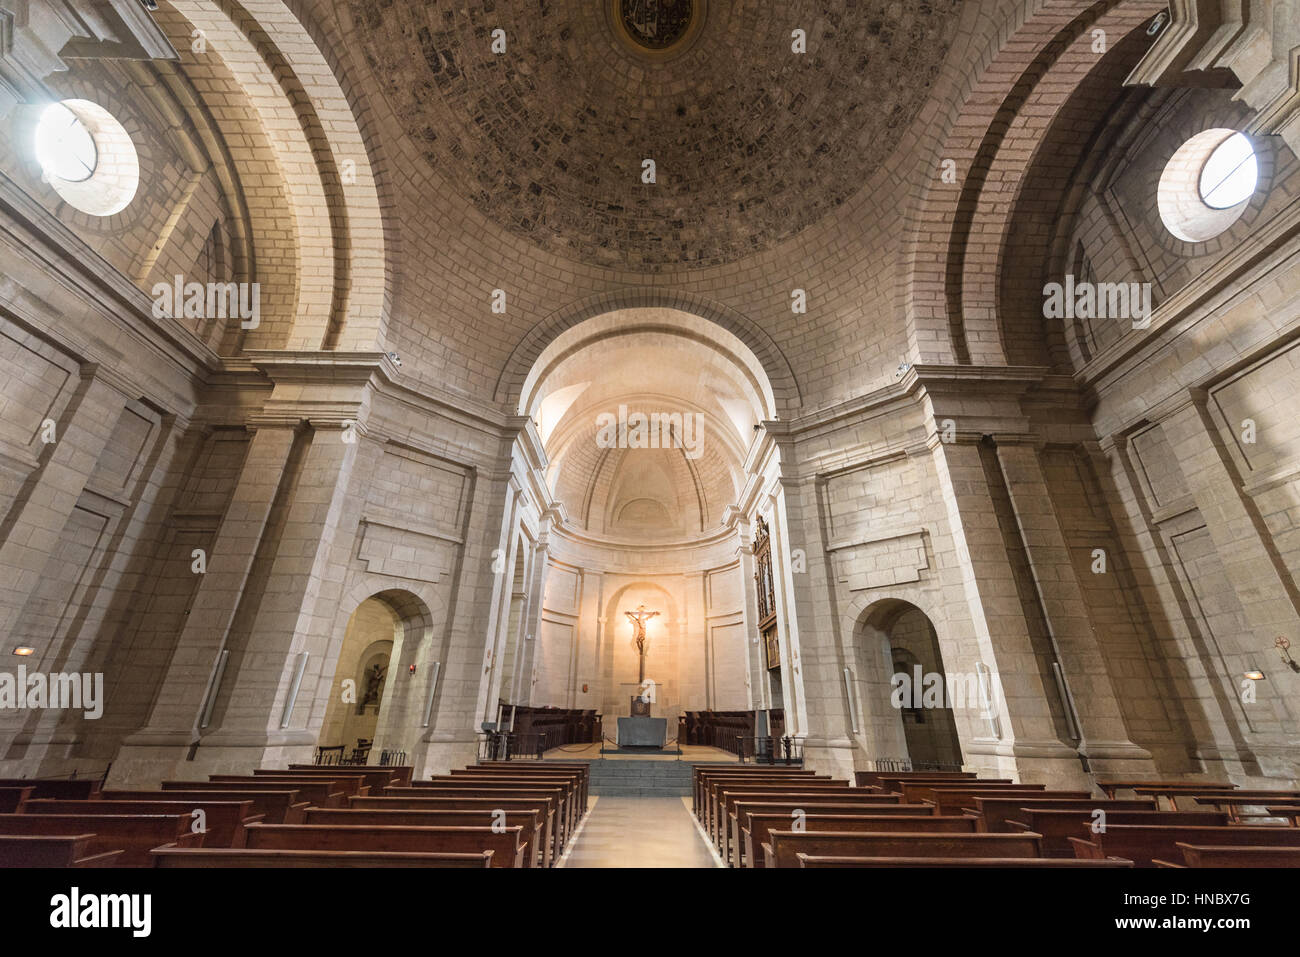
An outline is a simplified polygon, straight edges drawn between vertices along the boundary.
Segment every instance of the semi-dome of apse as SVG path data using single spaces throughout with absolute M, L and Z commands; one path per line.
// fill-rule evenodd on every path
M 389 103 L 423 159 L 492 221 L 552 252 L 589 263 L 636 269 L 725 263 L 769 247 L 818 220 L 857 191 L 886 159 L 923 104 L 951 42 L 960 0 L 795 0 L 778 4 L 720 0 L 499 0 L 495 4 L 351 3 L 361 49 Z M 794 53 L 796 30 L 806 34 L 807 53 Z M 645 160 L 654 160 L 655 183 L 643 183 Z

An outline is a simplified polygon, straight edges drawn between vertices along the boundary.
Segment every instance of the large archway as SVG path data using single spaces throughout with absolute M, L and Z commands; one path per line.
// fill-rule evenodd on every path
M 518 378 L 516 410 L 529 421 L 527 449 L 516 443 L 513 470 L 519 490 L 507 504 L 498 588 L 499 625 L 493 639 L 482 720 L 491 722 L 500 706 L 600 711 L 611 739 L 615 718 L 627 715 L 639 682 L 638 657 L 625 611 L 648 610 L 647 676 L 656 682 L 652 715 L 666 718 L 675 733 L 679 716 L 688 711 L 753 711 L 763 650 L 754 643 L 752 562 L 743 548 L 758 513 L 774 522 L 770 489 L 780 461 L 767 434 L 763 424 L 776 418 L 789 393 L 775 390 L 768 366 L 772 356 L 760 357 L 738 335 L 714 321 L 677 308 L 628 308 L 593 316 L 559 331 Z
M 916 605 L 899 599 L 885 599 L 867 608 L 858 620 L 854 643 L 859 701 L 854 702 L 856 712 L 866 716 L 854 730 L 863 741 L 870 760 L 884 765 L 907 766 L 917 770 L 958 770 L 963 765 L 963 756 L 956 711 L 992 712 L 983 705 L 991 698 L 992 686 L 975 676 L 950 675 L 946 669 L 936 628 L 928 615 Z

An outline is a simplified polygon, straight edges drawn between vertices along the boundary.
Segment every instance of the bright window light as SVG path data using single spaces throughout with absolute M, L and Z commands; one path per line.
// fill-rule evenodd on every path
M 1236 132 L 1215 149 L 1202 168 L 1199 184 L 1200 195 L 1204 203 L 1214 209 L 1228 209 L 1246 201 L 1254 194 L 1258 180 L 1258 165 L 1254 150 L 1249 138 Z
M 98 156 L 94 138 L 79 116 L 62 103 L 54 103 L 45 109 L 38 123 L 36 131 L 36 156 L 42 167 L 50 177 L 73 183 L 85 181 L 93 175 L 97 164 Z

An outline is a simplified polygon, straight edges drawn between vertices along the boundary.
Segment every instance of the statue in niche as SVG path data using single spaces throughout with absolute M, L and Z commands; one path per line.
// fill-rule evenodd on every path
M 365 693 L 358 707 L 358 713 L 363 713 L 367 705 L 379 703 L 383 684 L 386 673 L 386 666 L 376 662 L 365 671 Z

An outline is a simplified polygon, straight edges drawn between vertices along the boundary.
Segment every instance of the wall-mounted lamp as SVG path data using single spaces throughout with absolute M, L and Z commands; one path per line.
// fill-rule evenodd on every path
M 1251 670 L 1243 673 L 1243 677 L 1249 680 L 1256 681 L 1265 680 L 1265 676 L 1263 672 L 1256 670 Z
M 28 646 L 18 646 L 13 649 L 13 654 L 17 656 L 29 656 L 34 654 L 35 648 Z
M 1289 654 L 1290 641 L 1284 636 L 1278 636 L 1275 640 L 1275 646 L 1278 650 L 1282 660 L 1293 672 L 1300 673 L 1300 662 L 1295 661 Z

